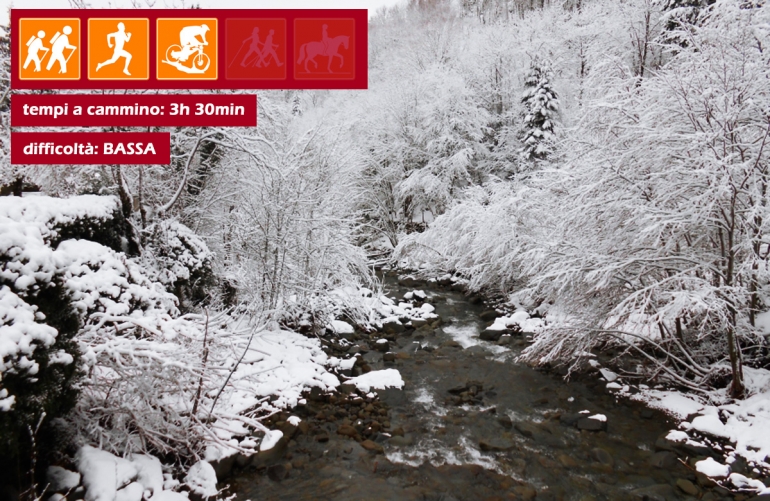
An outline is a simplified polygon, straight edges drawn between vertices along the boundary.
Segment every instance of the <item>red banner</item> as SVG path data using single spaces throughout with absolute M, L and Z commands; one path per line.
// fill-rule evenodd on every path
M 231 9 L 11 9 L 11 83 L 13 89 L 366 89 L 368 85 L 368 18 L 366 9 Z
M 122 132 L 113 133 L 93 132 L 11 132 L 11 164 L 61 165 L 90 164 L 118 164 L 125 165 L 158 164 L 170 164 L 170 133 L 160 133 Z
M 39 126 L 44 127 L 87 126 L 151 126 L 156 127 L 213 126 L 253 127 L 257 125 L 257 95 L 144 95 L 108 94 L 86 95 L 81 94 L 47 95 L 14 94 L 11 99 L 11 125 L 15 127 Z

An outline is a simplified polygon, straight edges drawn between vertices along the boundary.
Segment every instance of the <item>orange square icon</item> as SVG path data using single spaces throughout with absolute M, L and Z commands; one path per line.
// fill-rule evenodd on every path
M 88 19 L 88 80 L 149 80 L 149 19 L 99 18 Z
M 217 18 L 158 18 L 157 23 L 156 40 L 156 57 L 157 71 L 156 75 L 159 80 L 217 80 L 217 36 Z
M 80 20 L 76 18 L 24 18 L 19 20 L 19 39 L 21 43 L 19 49 L 19 77 L 23 80 L 80 80 L 80 69 L 81 39 Z

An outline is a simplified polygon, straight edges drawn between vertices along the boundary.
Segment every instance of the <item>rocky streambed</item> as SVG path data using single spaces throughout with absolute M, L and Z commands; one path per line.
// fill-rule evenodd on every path
M 710 451 L 664 439 L 672 425 L 664 415 L 608 393 L 595 374 L 568 383 L 560 377 L 513 361 L 527 341 L 516 335 L 488 343 L 478 336 L 491 322 L 483 304 L 444 284 L 404 282 L 386 276 L 386 293 L 399 299 L 414 289 L 424 290 L 441 321 L 418 322 L 414 325 L 385 325 L 383 334 L 347 333 L 345 342 L 328 344 L 331 354 L 360 353 L 356 365 L 348 370 L 350 375 L 396 367 L 406 383 L 404 390 L 389 389 L 368 395 L 344 384 L 336 395 L 309 394 L 307 403 L 292 412 L 303 419 L 297 427 L 290 424 L 288 412 L 273 416 L 273 425 L 284 430 L 285 439 L 269 454 L 260 454 L 259 460 L 236 464 L 232 476 L 225 481 L 240 500 L 450 500 L 515 499 L 560 500 L 744 500 L 750 496 L 728 492 L 694 471 L 691 465 Z

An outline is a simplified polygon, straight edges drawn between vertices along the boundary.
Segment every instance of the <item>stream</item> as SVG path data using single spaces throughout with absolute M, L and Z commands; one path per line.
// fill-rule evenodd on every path
M 479 340 L 477 335 L 488 324 L 479 317 L 488 307 L 473 303 L 463 293 L 425 282 L 402 287 L 393 276 L 384 278 L 386 295 L 399 299 L 413 289 L 423 289 L 443 321 L 437 329 L 425 329 L 399 334 L 389 349 L 397 354 L 394 361 L 383 362 L 383 353 L 372 349 L 363 356 L 373 370 L 397 368 L 405 382 L 404 391 L 392 389 L 379 392 L 380 409 L 387 409 L 387 427 L 371 435 L 369 451 L 353 439 L 339 434 L 342 425 L 356 424 L 349 418 L 379 413 L 374 406 L 342 406 L 343 401 L 308 402 L 306 429 L 292 438 L 277 466 L 244 469 L 226 481 L 239 500 L 467 500 L 633 500 L 746 499 L 699 485 L 691 468 L 680 462 L 680 455 L 665 449 L 665 441 L 660 440 L 673 426 L 666 416 L 634 402 L 611 395 L 595 374 L 574 381 L 512 361 L 527 343 L 516 336 L 507 347 Z M 598 414 L 606 416 L 605 430 L 580 429 L 575 420 Z

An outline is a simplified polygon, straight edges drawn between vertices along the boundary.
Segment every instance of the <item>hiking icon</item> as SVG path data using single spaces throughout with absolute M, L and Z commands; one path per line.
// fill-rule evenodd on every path
M 27 54 L 23 67 L 26 71 L 30 63 L 34 63 L 35 67 L 33 72 L 40 72 L 43 60 L 48 56 L 48 61 L 45 67 L 46 71 L 50 71 L 53 67 L 55 63 L 59 62 L 59 74 L 67 74 L 67 63 L 78 48 L 70 43 L 68 37 L 73 31 L 71 26 L 65 25 L 61 30 L 56 32 L 49 42 L 51 46 L 50 48 L 46 47 L 44 38 L 47 34 L 41 29 L 26 42 Z M 70 50 L 69 54 L 65 57 L 63 52 Z M 40 57 L 41 50 L 45 53 Z
M 270 64 L 270 56 L 279 68 L 285 64 L 280 61 L 278 56 L 275 51 L 279 46 L 273 43 L 273 38 L 275 34 L 275 30 L 271 29 L 264 42 L 260 42 L 259 31 L 259 27 L 253 27 L 251 36 L 243 40 L 240 47 L 231 61 L 228 67 L 232 67 L 246 43 L 250 41 L 248 50 L 241 61 L 240 66 L 245 68 L 252 65 L 256 67 L 268 67 Z M 253 55 L 253 59 L 248 59 Z

